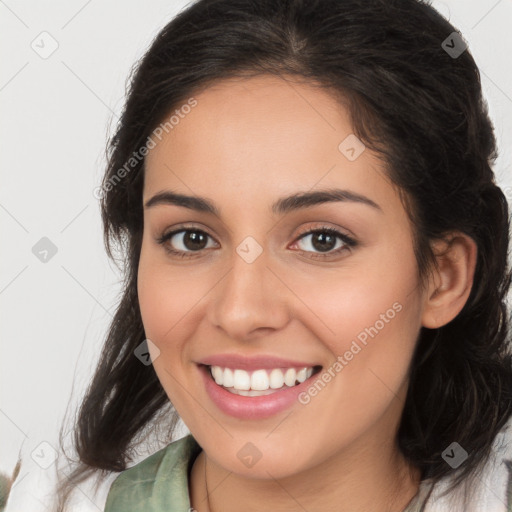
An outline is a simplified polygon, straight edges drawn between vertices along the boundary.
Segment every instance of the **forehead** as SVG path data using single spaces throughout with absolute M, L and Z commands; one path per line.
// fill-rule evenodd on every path
M 288 117 L 299 118 L 313 123 L 320 122 L 333 129 L 333 123 L 345 112 L 334 98 L 332 91 L 314 82 L 309 82 L 302 78 L 287 76 L 277 76 L 265 74 L 249 77 L 234 77 L 215 82 L 198 94 L 197 99 L 201 101 L 204 107 L 221 115 L 231 118 L 234 113 L 238 116 L 252 116 L 270 115 L 272 121 L 285 119 Z
M 266 155 L 271 157 L 271 150 L 275 158 L 280 146 L 285 143 L 289 158 L 304 152 L 304 146 L 300 144 L 307 138 L 313 145 L 328 136 L 325 146 L 332 141 L 331 148 L 337 150 L 337 141 L 344 131 L 350 132 L 351 128 L 346 111 L 323 89 L 317 86 L 268 75 L 247 78 L 233 78 L 216 82 L 192 97 L 196 106 L 188 108 L 189 99 L 174 107 L 166 119 L 172 118 L 172 125 L 168 125 L 157 145 L 148 155 L 147 163 L 150 168 L 154 159 L 169 153 L 172 145 L 174 151 L 187 152 L 189 156 L 200 155 L 207 145 L 209 154 L 218 147 L 217 154 L 229 144 L 231 156 L 242 155 L 243 151 L 253 150 L 252 154 L 258 154 L 259 159 L 265 159 Z M 268 150 L 262 151 L 264 145 Z
M 248 78 L 235 78 L 217 82 L 192 97 L 196 105 L 191 108 L 180 108 L 177 104 L 168 117 L 174 114 L 172 129 L 165 131 L 146 157 L 145 199 L 165 188 L 177 189 L 185 193 L 220 197 L 234 191 L 243 195 L 250 190 L 265 198 L 271 191 L 279 196 L 300 189 L 307 190 L 316 186 L 323 187 L 364 188 L 370 195 L 373 189 L 381 188 L 385 179 L 381 162 L 366 150 L 354 161 L 350 161 L 340 150 L 340 144 L 353 133 L 348 112 L 327 90 L 316 85 L 268 75 Z M 188 98 L 182 105 L 193 104 Z

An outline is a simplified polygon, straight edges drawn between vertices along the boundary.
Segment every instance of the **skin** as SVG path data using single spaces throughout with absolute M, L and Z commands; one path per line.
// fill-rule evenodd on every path
M 470 293 L 476 257 L 475 242 L 461 233 L 453 233 L 451 250 L 439 258 L 439 268 L 421 288 L 413 248 L 412 227 L 395 188 L 386 176 L 384 165 L 367 149 L 354 161 L 349 161 L 337 147 L 353 131 L 346 111 L 326 90 L 280 77 L 262 76 L 221 81 L 196 95 L 197 105 L 147 154 L 143 202 L 164 190 L 206 197 L 220 209 L 221 217 L 169 204 L 144 209 L 144 231 L 138 277 L 138 294 L 146 335 L 160 351 L 152 350 L 154 369 L 177 411 L 203 449 L 192 467 L 189 484 L 192 505 L 198 512 L 245 510 L 402 511 L 418 491 L 420 471 L 406 463 L 394 442 L 407 391 L 409 366 L 421 326 L 436 328 L 449 322 L 461 310 Z M 217 353 L 260 354 L 310 361 L 328 368 L 347 351 L 360 332 L 374 324 L 396 302 L 403 307 L 306 406 L 297 402 L 290 408 L 267 419 L 241 420 L 222 413 L 207 395 L 195 362 Z M 343 188 L 368 197 L 381 209 L 350 201 L 326 203 L 279 215 L 270 212 L 270 205 L 281 196 L 330 188 Z M 155 239 L 184 223 L 188 229 L 205 231 L 210 236 L 207 247 L 198 252 L 194 245 L 184 245 L 181 233 L 166 244 L 193 256 L 186 259 L 171 255 Z M 359 245 L 333 254 L 344 243 L 339 239 L 325 260 L 312 234 L 302 239 L 298 235 L 327 225 L 355 238 Z M 254 238 L 264 251 L 249 265 L 235 250 L 248 235 Z M 255 465 L 247 468 L 236 454 L 249 441 L 263 454 Z M 205 466 L 210 497 L 206 501 Z M 433 248 L 443 249 L 440 241 Z

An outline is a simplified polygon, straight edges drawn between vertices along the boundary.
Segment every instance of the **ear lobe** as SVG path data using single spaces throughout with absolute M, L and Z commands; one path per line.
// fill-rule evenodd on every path
M 477 246 L 474 240 L 463 232 L 450 233 L 447 239 L 434 241 L 432 245 L 438 266 L 432 270 L 433 274 L 430 279 L 425 298 L 422 319 L 422 326 L 433 329 L 445 325 L 455 318 L 462 309 L 466 303 L 471 291 L 475 271 L 477 255 Z

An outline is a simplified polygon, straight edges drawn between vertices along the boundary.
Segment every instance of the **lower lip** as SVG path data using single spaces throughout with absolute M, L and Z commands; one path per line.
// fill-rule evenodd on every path
M 229 415 L 242 419 L 262 419 L 270 417 L 290 407 L 293 403 L 298 401 L 298 395 L 310 385 L 313 378 L 317 378 L 315 373 L 308 379 L 300 384 L 290 388 L 286 388 L 268 395 L 253 397 L 248 397 L 235 394 L 228 391 L 215 383 L 207 366 L 200 365 L 199 369 L 205 384 L 206 390 L 211 399 L 221 411 Z

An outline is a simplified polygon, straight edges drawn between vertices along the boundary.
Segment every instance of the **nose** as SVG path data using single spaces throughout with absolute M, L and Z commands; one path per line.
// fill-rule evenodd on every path
M 273 332 L 282 328 L 289 322 L 290 316 L 287 297 L 287 289 L 269 266 L 269 262 L 264 250 L 261 255 L 250 263 L 235 252 L 232 259 L 232 265 L 230 269 L 214 289 L 215 293 L 211 297 L 208 316 L 212 325 L 224 331 L 225 335 L 234 340 L 243 341 L 255 339 L 261 336 L 267 336 Z

